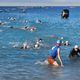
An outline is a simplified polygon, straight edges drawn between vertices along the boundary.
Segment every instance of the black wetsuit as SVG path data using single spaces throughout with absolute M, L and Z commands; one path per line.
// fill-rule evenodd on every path
M 80 53 L 80 49 L 79 48 L 76 52 L 74 48 L 73 48 L 70 53 L 69 56 L 71 58 L 77 56 L 79 56 L 78 52 L 79 53 Z

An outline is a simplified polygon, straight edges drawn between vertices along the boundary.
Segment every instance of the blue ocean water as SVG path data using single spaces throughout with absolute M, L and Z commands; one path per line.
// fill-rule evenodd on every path
M 5 24 L 0 25 L 0 80 L 39 80 L 45 80 L 43 79 L 50 80 L 79 80 L 80 72 L 80 58 L 79 58 L 75 60 L 69 60 L 68 56 L 72 47 L 76 44 L 80 45 L 80 7 L 0 7 L 0 22 L 5 22 Z M 62 46 L 61 49 L 61 54 L 64 65 L 64 68 L 56 68 L 50 65 L 42 64 L 45 59 L 47 59 L 48 53 L 48 52 L 51 48 L 51 47 L 55 45 L 57 39 L 61 37 L 64 37 L 64 40 L 68 40 L 70 42 L 71 46 Z M 24 50 L 19 48 L 19 45 L 26 41 L 30 44 L 34 44 L 37 38 L 42 38 L 45 46 L 39 49 L 28 49 Z M 36 27 L 37 30 L 33 32 L 25 30 L 17 29 L 12 29 L 8 27 L 13 26 L 20 28 L 25 26 L 29 26 L 29 27 L 33 26 Z M 70 13 L 70 15 L 68 19 L 62 19 L 61 16 L 61 11 L 66 8 L 69 9 Z M 39 19 L 43 22 L 41 23 L 36 23 L 36 20 Z M 18 48 L 14 48 L 13 45 L 13 44 L 18 45 Z M 11 18 L 16 18 L 13 20 L 9 18 Z M 55 37 L 52 37 L 53 36 Z

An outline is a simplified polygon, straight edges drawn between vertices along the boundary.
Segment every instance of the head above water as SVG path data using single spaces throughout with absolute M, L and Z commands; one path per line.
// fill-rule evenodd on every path
M 77 44 L 76 46 L 75 44 L 74 49 L 78 49 L 79 48 Z
M 57 46 L 61 46 L 61 40 L 57 40 L 56 44 Z
M 62 40 L 65 38 L 61 37 L 61 41 Z
M 65 41 L 65 44 L 68 45 L 69 43 L 69 41 Z

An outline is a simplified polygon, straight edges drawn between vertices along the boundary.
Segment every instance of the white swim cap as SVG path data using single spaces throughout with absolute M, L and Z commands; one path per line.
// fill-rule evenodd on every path
M 75 49 L 78 48 L 78 45 L 75 45 L 74 47 Z
M 69 41 L 66 41 L 67 44 Z
M 64 39 L 62 36 L 61 39 Z

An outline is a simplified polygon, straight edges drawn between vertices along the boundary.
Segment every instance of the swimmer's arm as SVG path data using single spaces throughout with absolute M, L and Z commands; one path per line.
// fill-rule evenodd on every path
M 69 58 L 71 58 L 73 53 L 73 50 L 71 50 L 69 56 Z
M 78 57 L 80 57 L 80 50 L 77 54 Z
M 63 63 L 60 55 L 60 48 L 58 48 L 58 58 L 60 62 L 62 67 L 63 67 Z
M 79 49 L 79 55 L 80 53 L 80 47 Z
M 80 53 L 77 53 L 77 56 L 80 57 Z
M 80 47 L 77 54 L 77 56 L 79 56 L 80 58 Z

